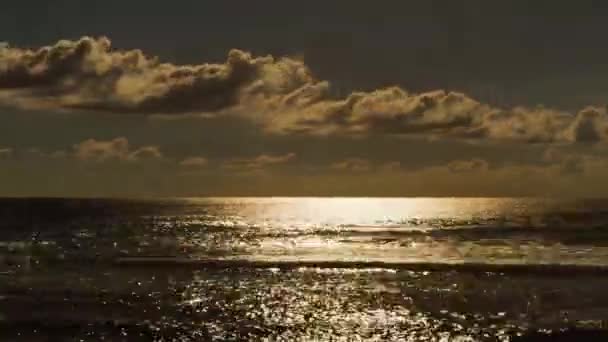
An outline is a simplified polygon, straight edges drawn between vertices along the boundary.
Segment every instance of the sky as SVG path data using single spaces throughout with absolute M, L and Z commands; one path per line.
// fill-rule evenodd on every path
M 600 1 L 393 1 L 263 1 L 107 1 L 102 2 L 9 0 L 0 3 L 0 196 L 156 197 L 161 196 L 547 196 L 608 197 L 606 142 L 608 138 L 608 45 L 602 43 L 602 33 L 608 31 L 608 3 Z

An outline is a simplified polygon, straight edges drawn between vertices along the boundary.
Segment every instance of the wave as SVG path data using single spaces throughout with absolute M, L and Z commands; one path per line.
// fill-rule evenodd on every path
M 584 275 L 597 275 L 608 276 L 608 265 L 574 264 L 511 264 L 489 263 L 447 263 L 425 262 L 393 262 L 371 261 L 264 261 L 241 259 L 195 259 L 168 257 L 122 257 L 114 260 L 113 265 L 123 267 L 151 267 L 160 268 L 164 267 L 179 268 L 212 269 L 231 269 L 235 268 L 256 269 L 272 269 L 291 270 L 305 268 L 363 269 L 392 269 L 408 271 L 448 272 L 452 271 L 470 273 L 499 273 L 513 275 L 538 275 L 561 276 Z
M 316 237 L 332 239 L 340 239 L 344 242 L 361 239 L 369 239 L 375 241 L 411 241 L 432 239 L 436 241 L 444 240 L 459 241 L 500 241 L 504 242 L 515 241 L 533 241 L 539 243 L 558 243 L 566 245 L 608 246 L 608 226 L 576 226 L 544 228 L 532 227 L 469 226 L 452 228 L 414 227 L 387 228 L 379 227 L 355 227 L 340 229 L 304 229 L 265 231 L 250 231 L 246 233 L 241 233 L 241 237 L 249 236 L 254 239 L 266 238 L 273 239 L 294 239 Z

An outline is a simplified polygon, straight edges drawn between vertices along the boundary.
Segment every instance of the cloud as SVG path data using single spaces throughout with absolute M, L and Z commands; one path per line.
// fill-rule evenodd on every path
M 69 153 L 63 150 L 51 151 L 45 151 L 39 148 L 33 147 L 34 148 L 29 148 L 24 151 L 21 151 L 23 156 L 26 158 L 32 158 L 53 159 L 57 160 L 60 159 L 65 159 L 71 156 Z
M 453 139 L 511 141 L 531 143 L 593 143 L 608 140 L 608 116 L 605 108 L 588 107 L 575 114 L 544 108 L 499 108 L 479 102 L 465 94 L 440 90 L 416 94 L 397 87 L 389 87 L 366 92 L 355 92 L 343 98 L 332 98 L 329 83 L 315 78 L 304 62 L 293 58 L 257 57 L 242 50 L 231 50 L 223 63 L 203 63 L 195 65 L 178 65 L 160 62 L 157 58 L 147 56 L 140 50 L 119 51 L 112 49 L 110 39 L 85 37 L 75 41 L 62 40 L 53 45 L 34 50 L 10 47 L 0 50 L 0 105 L 27 108 L 43 108 L 171 115 L 196 114 L 214 115 L 231 114 L 258 123 L 266 133 L 317 135 L 398 135 L 437 139 L 444 138 Z
M 397 161 L 390 161 L 381 165 L 380 168 L 381 170 L 389 172 L 393 172 L 400 171 L 402 168 L 401 162 Z
M 24 107 L 70 109 L 88 109 L 98 111 L 174 114 L 217 112 L 249 102 L 291 92 L 313 82 L 309 70 L 302 62 L 292 59 L 276 59 L 270 56 L 256 58 L 245 51 L 231 50 L 225 62 L 217 64 L 179 65 L 159 62 L 157 58 L 148 57 L 140 50 L 114 51 L 108 38 L 96 38 L 84 37 L 77 41 L 62 40 L 53 45 L 34 50 L 14 48 L 0 50 L 0 87 L 2 103 Z
M 552 147 L 544 152 L 542 159 L 547 164 L 555 166 L 559 169 L 562 174 L 581 174 L 591 167 L 595 164 L 605 162 L 605 160 L 592 155 L 587 155 L 571 153 Z
M 264 168 L 268 166 L 275 165 L 284 164 L 294 160 L 296 157 L 296 153 L 288 153 L 283 155 L 269 155 L 265 154 L 252 158 L 237 158 L 229 160 L 223 163 L 223 167 L 227 169 L 238 170 L 251 170 L 260 169 Z
M 342 100 L 326 100 L 298 108 L 283 108 L 283 113 L 272 118 L 268 127 L 271 131 L 285 134 L 301 133 L 321 135 L 338 134 L 384 134 L 418 136 L 431 138 L 482 139 L 528 142 L 596 142 L 608 139 L 608 117 L 604 108 L 586 108 L 575 115 L 545 108 L 526 108 L 520 107 L 507 110 L 493 107 L 479 102 L 461 93 L 440 91 L 436 91 L 419 94 L 411 94 L 398 87 L 392 87 L 371 92 L 357 92 Z
M 14 149 L 5 147 L 0 147 L 0 158 L 4 158 L 12 156 L 13 150 Z
M 420 168 L 410 169 L 405 168 L 387 172 L 383 168 L 372 165 L 369 172 L 358 172 L 342 173 L 338 176 L 320 175 L 323 180 L 308 179 L 307 183 L 314 184 L 318 181 L 327 188 L 327 194 L 336 193 L 343 195 L 416 196 L 562 196 L 605 196 L 607 188 L 602 181 L 608 162 L 606 158 L 585 156 L 576 163 L 571 162 L 576 159 L 567 158 L 545 163 L 507 163 L 490 167 L 488 161 L 483 159 L 458 160 Z
M 491 197 L 500 196 L 529 196 L 590 197 L 599 196 L 604 197 L 608 190 L 608 185 L 603 181 L 608 163 L 607 159 L 598 158 L 584 162 L 584 171 L 580 173 L 566 173 L 560 163 L 542 163 L 526 161 L 492 164 L 488 167 L 490 161 L 483 159 L 465 159 L 414 168 L 403 168 L 388 170 L 384 168 L 385 162 L 369 160 L 370 167 L 367 171 L 347 172 L 342 169 L 332 172 L 327 164 L 324 170 L 318 169 L 314 172 L 299 172 L 303 168 L 293 168 L 296 173 L 288 172 L 273 173 L 270 177 L 263 173 L 249 172 L 241 179 L 230 177 L 225 180 L 230 186 L 217 188 L 231 195 L 241 195 L 245 193 L 258 196 L 290 196 L 294 195 L 317 196 L 420 196 L 428 197 L 441 196 Z M 462 167 L 455 172 L 453 167 L 458 164 Z
M 587 108 L 577 114 L 577 115 L 564 132 L 566 140 L 570 141 L 585 142 L 597 142 L 606 139 L 607 126 L 606 111 L 593 108 Z
M 458 160 L 447 163 L 447 168 L 452 172 L 456 173 L 476 171 L 481 171 L 488 170 L 489 166 L 488 162 L 482 159 L 474 159 L 468 160 Z
M 330 169 L 342 171 L 347 171 L 355 173 L 362 173 L 375 171 L 387 173 L 396 173 L 404 171 L 402 163 L 397 161 L 373 162 L 367 159 L 361 158 L 347 158 L 330 164 L 329 167 Z
M 158 159 L 162 158 L 162 154 L 160 150 L 157 146 L 145 146 L 132 150 L 127 139 L 123 137 L 119 137 L 112 140 L 105 141 L 92 139 L 85 140 L 73 146 L 74 152 L 74 157 L 81 160 L 98 162 L 110 160 L 131 161 L 138 161 L 143 160 Z
M 163 156 L 158 146 L 145 146 L 135 150 L 129 154 L 127 160 L 131 160 L 136 161 L 140 160 L 161 159 Z
M 187 167 L 203 167 L 208 165 L 208 161 L 206 158 L 202 157 L 190 157 L 183 160 L 179 163 L 180 166 Z
M 338 170 L 358 172 L 365 172 L 370 170 L 372 166 L 370 161 L 365 159 L 357 158 L 350 158 L 331 164 L 330 167 L 331 169 Z
M 359 158 L 349 158 L 330 164 L 330 169 L 336 170 L 356 172 L 360 173 L 369 172 L 400 173 L 408 171 L 402 167 L 401 163 L 397 161 L 379 162 L 375 163 L 367 159 Z M 484 171 L 489 169 L 489 163 L 482 159 L 475 158 L 468 160 L 456 160 L 439 165 L 452 173 L 460 173 Z

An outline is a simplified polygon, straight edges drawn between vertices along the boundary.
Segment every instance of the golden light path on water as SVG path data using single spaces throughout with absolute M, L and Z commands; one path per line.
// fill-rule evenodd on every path
M 444 199 L 288 198 L 221 198 L 217 199 L 190 199 L 191 203 L 207 205 L 212 202 L 222 207 L 226 215 L 217 218 L 215 224 L 231 229 L 256 231 L 244 242 L 245 248 L 232 247 L 233 252 L 223 258 L 286 262 L 309 261 L 360 261 L 379 260 L 386 263 L 420 260 L 430 256 L 443 258 L 443 262 L 449 261 L 449 257 L 444 257 L 446 246 L 433 246 L 427 242 L 411 240 L 405 243 L 399 233 L 418 231 L 422 233 L 436 228 L 442 221 L 465 221 L 478 217 L 494 217 L 507 203 L 490 199 L 472 199 L 468 201 Z M 257 305 L 251 308 L 250 318 L 260 321 L 259 326 L 283 327 L 275 333 L 277 340 L 295 340 L 378 341 L 398 339 L 406 341 L 416 341 L 422 338 L 457 341 L 474 341 L 461 322 L 451 322 L 449 329 L 441 329 L 445 322 L 415 308 L 412 297 L 403 294 L 401 280 L 393 269 L 347 268 L 342 269 L 302 267 L 286 273 L 278 269 L 270 269 L 256 280 L 246 279 L 238 284 L 239 290 L 256 299 Z M 207 288 L 209 280 L 202 274 L 196 277 L 186 292 L 184 305 L 206 311 L 209 297 L 201 289 Z M 205 329 L 220 337 L 224 332 L 224 323 L 205 322 Z M 376 305 L 378 295 L 386 298 L 390 305 Z M 505 331 L 499 331 L 493 336 L 503 340 L 507 339 Z M 412 274 L 411 278 L 424 278 L 426 274 Z M 240 297 L 238 301 L 246 302 L 253 299 Z M 459 313 L 447 313 L 458 319 Z
M 566 261 L 570 263 L 595 263 L 608 261 L 606 248 L 596 248 L 591 254 L 553 241 L 532 241 L 530 229 L 543 229 L 559 222 L 558 218 L 546 214 L 555 206 L 550 200 L 532 199 L 372 198 L 218 198 L 214 199 L 189 199 L 190 203 L 203 206 L 216 205 L 220 215 L 192 215 L 192 221 L 235 232 L 228 240 L 215 239 L 218 249 L 225 253 L 214 253 L 214 260 L 246 260 L 255 263 L 273 262 L 310 265 L 306 262 L 340 262 L 340 267 L 313 267 L 241 269 L 242 278 L 225 282 L 219 291 L 233 293 L 234 301 L 209 303 L 217 297 L 208 290 L 218 285 L 205 271 L 198 273 L 183 294 L 183 305 L 198 313 L 206 312 L 219 304 L 221 313 L 244 309 L 255 327 L 271 327 L 270 340 L 333 341 L 469 341 L 490 340 L 507 341 L 525 329 L 531 320 L 537 325 L 536 310 L 542 310 L 533 298 L 544 295 L 540 289 L 523 287 L 517 281 L 497 275 L 479 276 L 446 272 L 409 271 L 398 267 L 404 263 L 428 262 L 441 264 L 462 263 L 552 264 Z M 226 334 L 226 324 L 221 320 L 203 322 L 204 329 L 218 336 Z M 196 245 L 210 242 L 192 242 L 192 258 L 209 259 L 208 251 L 197 254 Z M 364 262 L 380 262 L 384 267 L 366 267 Z M 543 313 L 547 321 L 558 320 L 553 314 Z M 523 234 L 511 234 L 513 229 L 522 229 Z M 511 232 L 503 237 L 501 229 Z
M 484 263 L 602 263 L 608 260 L 608 250 L 602 246 L 591 251 L 574 250 L 558 241 L 537 241 L 535 234 L 555 225 L 563 224 L 560 217 L 550 216 L 557 202 L 549 199 L 470 198 L 206 198 L 187 200 L 194 205 L 217 205 L 224 214 L 212 218 L 206 217 L 204 222 L 233 230 L 241 238 L 222 242 L 228 244 L 217 248 L 229 251 L 224 258 L 266 261 L 364 261 L 394 263 L 417 262 L 455 263 L 469 262 Z M 202 222 L 195 215 L 193 222 Z M 195 252 L 197 242 L 191 241 Z
M 410 219 L 437 218 L 468 218 L 478 216 L 488 217 L 502 212 L 506 209 L 515 207 L 522 202 L 518 199 L 502 198 L 338 198 L 316 197 L 308 198 L 281 197 L 245 198 L 193 198 L 187 199 L 192 203 L 214 203 L 231 204 L 241 206 L 239 211 L 242 216 L 247 216 L 257 219 L 267 219 L 290 220 L 297 219 L 312 222 L 317 222 L 342 224 L 349 223 L 393 222 L 397 223 L 406 221 Z M 529 199 L 535 203 L 540 200 Z

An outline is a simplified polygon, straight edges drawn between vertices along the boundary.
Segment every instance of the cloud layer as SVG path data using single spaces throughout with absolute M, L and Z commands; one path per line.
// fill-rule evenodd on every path
M 257 170 L 262 169 L 268 166 L 275 165 L 285 164 L 292 161 L 296 158 L 296 153 L 288 153 L 283 155 L 273 155 L 263 154 L 256 157 L 250 158 L 237 158 L 228 160 L 223 163 L 222 167 L 227 169 L 234 170 Z
M 15 48 L 0 49 L 0 87 L 3 103 L 26 107 L 45 107 L 68 109 L 79 108 L 99 111 L 176 114 L 191 113 L 214 113 L 243 104 L 248 99 L 289 93 L 313 81 L 304 63 L 291 59 L 275 59 L 271 56 L 254 58 L 249 53 L 238 50 L 231 50 L 224 64 L 176 65 L 160 62 L 155 58 L 146 57 L 141 50 L 119 51 L 112 50 L 110 40 L 104 37 L 96 39 L 85 37 L 77 41 L 60 41 L 53 45 L 34 50 Z
M 110 39 L 85 37 L 77 41 L 63 41 L 35 50 L 9 47 L 0 49 L 0 105 L 24 108 L 48 108 L 64 110 L 82 110 L 171 115 L 196 114 L 217 115 L 231 113 L 260 124 L 266 132 L 278 134 L 338 135 L 363 135 L 386 134 L 431 138 L 484 139 L 526 142 L 570 142 L 593 143 L 608 139 L 608 115 L 605 108 L 586 108 L 577 113 L 569 113 L 543 108 L 497 108 L 477 101 L 462 93 L 439 91 L 412 94 L 399 87 L 390 87 L 367 92 L 355 92 L 344 98 L 332 98 L 329 82 L 317 80 L 303 62 L 294 58 L 256 57 L 239 49 L 230 51 L 225 62 L 193 65 L 178 65 L 163 63 L 139 50 L 120 51 L 112 50 Z
M 0 147 L 0 158 L 7 157 L 11 156 L 13 151 L 12 148 L 2 147 Z
M 369 171 L 372 166 L 369 160 L 358 158 L 349 158 L 344 160 L 336 162 L 331 164 L 330 168 L 336 170 L 345 171 L 362 172 Z
M 209 162 L 207 158 L 201 157 L 189 157 L 179 162 L 179 165 L 184 167 L 197 168 L 203 167 L 208 165 Z
M 385 134 L 423 136 L 431 138 L 442 138 L 485 139 L 526 142 L 585 142 L 592 143 L 605 140 L 608 136 L 608 117 L 605 109 L 588 107 L 576 114 L 572 114 L 544 108 L 515 108 L 507 110 L 492 107 L 477 101 L 461 93 L 438 91 L 419 94 L 411 94 L 398 87 L 393 87 L 370 92 L 357 92 L 342 100 L 327 100 L 292 108 L 284 107 L 282 113 L 273 116 L 269 129 L 284 133 L 335 134 Z
M 480 159 L 475 158 L 470 160 L 458 160 L 448 163 L 447 168 L 451 171 L 457 173 L 465 172 L 480 171 L 484 171 L 488 169 L 489 165 L 487 161 Z
M 86 140 L 74 145 L 74 155 L 77 159 L 87 161 L 95 161 L 100 162 L 109 160 L 130 161 L 137 161 L 155 159 L 159 159 L 163 157 L 159 147 L 155 146 L 145 146 L 135 149 L 131 148 L 127 139 L 122 137 L 106 141 L 91 139 Z

